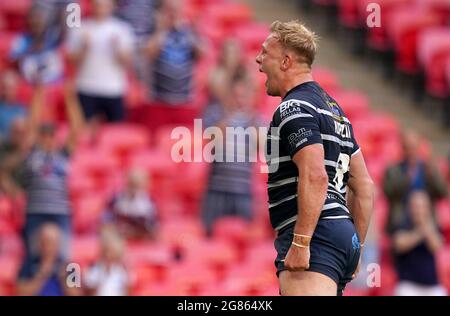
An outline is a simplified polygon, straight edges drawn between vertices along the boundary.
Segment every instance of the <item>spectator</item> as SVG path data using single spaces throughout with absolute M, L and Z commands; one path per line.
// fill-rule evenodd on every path
M 251 148 L 257 148 L 255 144 L 257 140 L 246 136 L 242 137 L 233 135 L 233 139 L 225 139 L 221 148 L 215 148 L 215 160 L 212 165 L 209 177 L 209 182 L 203 208 L 203 221 L 208 234 L 211 234 L 213 225 L 216 220 L 225 216 L 239 216 L 248 220 L 252 220 L 252 191 L 251 186 L 253 167 L 249 156 L 256 153 Z M 247 74 L 241 72 L 232 79 L 229 88 L 232 97 L 226 105 L 217 104 L 209 106 L 205 114 L 204 121 L 206 126 L 218 126 L 226 137 L 226 127 L 239 128 L 245 128 L 258 125 L 258 121 L 253 108 L 253 87 Z M 227 161 L 229 144 L 234 145 L 232 161 Z
M 153 34 L 155 26 L 155 14 L 160 4 L 160 0 L 118 0 L 117 5 L 116 16 L 131 25 L 134 32 L 135 39 L 134 48 L 134 66 L 138 79 L 144 84 L 150 84 L 150 67 L 148 59 L 142 52 L 150 36 Z
M 447 291 L 439 284 L 435 258 L 436 253 L 443 245 L 443 241 L 436 225 L 432 217 L 430 199 L 425 191 L 415 191 L 410 194 L 409 200 L 407 217 L 403 223 L 395 229 L 393 236 L 393 242 L 395 265 L 398 274 L 399 280 L 396 290 L 396 295 L 401 296 L 445 296 Z
M 195 61 L 201 56 L 202 49 L 200 41 L 189 24 L 183 20 L 182 13 L 182 6 L 183 2 L 176 0 L 164 0 L 159 14 L 157 15 L 155 32 L 150 38 L 144 51 L 148 57 L 152 64 L 152 74 L 151 78 L 152 86 L 152 98 L 159 103 L 169 106 L 180 106 L 188 104 L 191 100 L 193 87 L 193 69 Z
M 35 238 L 35 234 L 42 225 L 49 222 L 57 224 L 63 235 L 62 251 L 64 252 L 63 258 L 65 258 L 68 247 L 71 226 L 70 221 L 70 204 L 67 189 L 67 172 L 70 155 L 74 152 L 78 137 L 82 124 L 82 119 L 76 96 L 70 87 L 66 88 L 66 107 L 70 128 L 70 133 L 67 142 L 61 147 L 57 145 L 55 134 L 55 126 L 49 123 L 39 125 L 39 115 L 42 110 L 44 91 L 42 87 L 37 87 L 34 94 L 26 133 L 32 148 L 19 170 L 19 182 L 25 193 L 27 199 L 24 235 L 27 258 L 31 258 L 34 253 L 34 248 L 32 242 Z
M 36 83 L 47 84 L 56 82 L 62 79 L 64 66 L 63 65 L 62 58 L 58 50 L 61 42 L 61 33 L 48 25 L 49 17 L 49 11 L 38 5 L 34 5 L 30 10 L 27 17 L 28 31 L 19 37 L 14 44 L 10 56 L 11 60 L 18 64 L 22 75 L 27 81 L 34 84 Z
M 134 34 L 138 42 L 147 40 L 149 36 L 153 33 L 155 26 L 155 12 L 158 8 L 161 0 L 118 0 L 117 5 L 116 16 L 130 24 L 134 32 Z
M 8 135 L 10 127 L 12 123 L 16 118 L 23 117 L 26 115 L 26 111 L 23 105 L 17 101 L 17 94 L 18 78 L 17 74 L 12 71 L 6 71 L 0 74 L 0 138 L 4 138 Z
M 114 0 L 93 0 L 93 18 L 83 20 L 80 28 L 74 28 L 68 35 L 67 49 L 69 57 L 78 67 L 77 85 L 79 97 L 85 117 L 89 121 L 104 115 L 108 122 L 116 122 L 124 120 L 125 116 L 124 99 L 127 89 L 127 76 L 126 72 L 131 60 L 132 54 L 133 35 L 131 29 L 125 22 L 121 21 L 113 16 L 114 8 Z
M 117 227 L 121 235 L 128 239 L 138 239 L 154 237 L 157 221 L 155 207 L 148 193 L 147 174 L 141 170 L 137 169 L 131 171 L 128 175 L 126 188 L 112 200 L 110 208 L 110 219 Z
M 229 95 L 228 84 L 223 83 L 230 83 L 232 80 L 241 69 L 245 68 L 242 62 L 242 55 L 240 46 L 238 42 L 232 39 L 228 39 L 223 44 L 221 52 L 217 66 L 210 71 L 209 78 L 209 87 L 210 101 L 211 103 L 218 102 L 223 104 L 228 102 L 227 99 Z
M 26 137 L 26 120 L 20 116 L 14 120 L 10 128 L 8 138 L 0 143 L 0 190 L 10 196 L 17 196 L 21 191 L 17 177 L 20 164 L 25 159 L 30 147 L 30 145 Z
M 101 246 L 101 256 L 99 262 L 89 269 L 84 284 L 87 289 L 86 294 L 98 296 L 125 296 L 128 294 L 129 278 L 127 270 L 123 260 L 125 244 L 118 234 L 112 229 L 102 231 Z
M 405 131 L 402 136 L 403 154 L 403 160 L 399 163 L 389 167 L 385 173 L 383 186 L 389 205 L 389 214 L 386 228 L 389 233 L 403 221 L 405 217 L 405 205 L 409 198 L 410 191 L 422 190 L 427 192 L 431 199 L 432 205 L 438 200 L 444 197 L 448 194 L 448 189 L 445 181 L 439 173 L 436 167 L 429 161 L 424 161 L 420 156 L 419 150 L 420 140 L 417 134 L 412 131 Z M 433 217 L 435 216 L 433 211 Z
M 19 295 L 34 296 L 51 296 L 78 295 L 77 288 L 72 288 L 67 286 L 64 261 L 60 256 L 61 232 L 59 227 L 54 224 L 48 223 L 40 227 L 37 237 L 38 245 L 38 254 L 30 260 L 25 262 L 19 273 L 18 279 L 17 292 Z

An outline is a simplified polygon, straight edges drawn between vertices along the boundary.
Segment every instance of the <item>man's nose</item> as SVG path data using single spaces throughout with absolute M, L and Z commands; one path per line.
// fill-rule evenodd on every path
M 261 62 L 260 58 L 261 54 L 259 52 L 258 55 L 257 55 L 255 60 L 257 64 L 260 64 Z

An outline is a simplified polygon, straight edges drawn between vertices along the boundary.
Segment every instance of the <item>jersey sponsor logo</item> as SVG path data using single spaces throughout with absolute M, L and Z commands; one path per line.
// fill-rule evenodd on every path
M 334 121 L 335 129 L 335 133 L 344 138 L 350 138 L 352 137 L 351 134 L 350 126 L 346 124 L 340 123 L 336 121 Z
M 310 137 L 314 134 L 313 133 L 310 129 L 308 130 L 305 128 L 300 128 L 298 131 L 293 133 L 288 136 L 288 140 L 291 147 L 294 148 L 304 143 L 308 140 L 308 137 Z
M 285 102 L 284 102 L 280 105 L 279 110 L 280 108 L 280 118 L 282 119 L 293 114 L 299 113 L 303 112 L 302 111 L 300 103 L 295 100 L 290 100 Z

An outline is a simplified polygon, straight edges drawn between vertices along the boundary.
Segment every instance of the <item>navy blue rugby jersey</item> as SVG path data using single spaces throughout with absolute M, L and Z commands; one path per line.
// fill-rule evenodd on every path
M 288 92 L 276 110 L 271 121 L 267 139 L 267 161 L 269 169 L 268 183 L 269 209 L 271 223 L 274 229 L 279 230 L 297 219 L 297 202 L 298 170 L 292 158 L 300 149 L 313 144 L 323 144 L 325 156 L 324 164 L 328 175 L 328 190 L 320 218 L 333 219 L 350 218 L 351 216 L 346 204 L 347 183 L 349 178 L 349 166 L 351 157 L 359 151 L 359 147 L 355 139 L 351 123 L 335 100 L 328 95 L 316 82 L 312 81 L 298 85 Z

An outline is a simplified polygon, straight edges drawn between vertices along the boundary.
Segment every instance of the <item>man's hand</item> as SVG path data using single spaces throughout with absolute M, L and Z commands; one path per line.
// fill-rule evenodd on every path
M 309 268 L 310 252 L 309 247 L 300 247 L 292 244 L 285 258 L 284 264 L 287 269 L 288 270 L 293 272 L 297 271 L 301 271 L 305 270 Z

